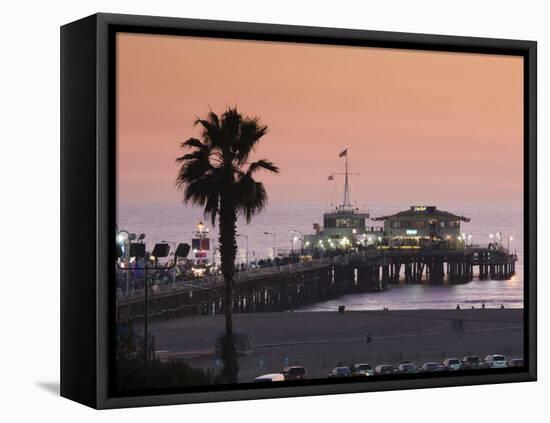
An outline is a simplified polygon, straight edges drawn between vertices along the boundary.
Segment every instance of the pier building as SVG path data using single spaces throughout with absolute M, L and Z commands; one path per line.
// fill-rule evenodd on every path
M 467 217 L 458 215 L 442 210 L 438 210 L 436 206 L 412 206 L 407 210 L 401 211 L 392 215 L 377 217 L 372 220 L 377 221 L 384 221 L 384 234 L 392 245 L 398 244 L 419 245 L 427 241 L 448 241 L 449 244 L 456 244 L 457 242 L 463 242 L 461 228 L 461 222 L 467 222 L 471 220 Z

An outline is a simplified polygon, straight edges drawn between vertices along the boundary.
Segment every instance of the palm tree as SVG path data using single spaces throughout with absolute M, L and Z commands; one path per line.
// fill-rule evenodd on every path
M 256 117 L 247 117 L 239 113 L 236 108 L 228 108 L 220 117 L 211 111 L 205 119 L 196 119 L 195 124 L 201 127 L 200 139 L 190 138 L 182 143 L 181 148 L 192 150 L 176 159 L 180 166 L 176 182 L 177 188 L 183 192 L 183 201 L 192 205 L 204 207 L 205 217 L 210 218 L 213 225 L 219 219 L 219 247 L 221 258 L 221 268 L 224 279 L 224 297 L 225 333 L 222 344 L 223 372 L 227 383 L 237 382 L 238 367 L 235 347 L 232 312 L 233 304 L 233 281 L 237 248 L 236 237 L 237 218 L 240 213 L 249 224 L 252 217 L 266 207 L 268 196 L 263 183 L 256 181 L 253 177 L 258 170 L 265 170 L 276 173 L 280 170 L 270 161 L 263 159 L 249 163 L 249 158 L 262 137 L 267 133 L 268 128 Z

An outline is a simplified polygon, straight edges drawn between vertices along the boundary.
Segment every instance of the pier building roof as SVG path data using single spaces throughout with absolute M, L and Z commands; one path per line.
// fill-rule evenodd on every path
M 392 215 L 388 215 L 374 218 L 372 219 L 376 221 L 380 221 L 398 219 L 405 219 L 409 218 L 414 219 L 424 219 L 447 220 L 457 220 L 466 222 L 470 222 L 470 218 L 463 216 L 456 215 L 447 211 L 439 210 L 434 206 L 411 206 L 409 210 L 402 211 Z

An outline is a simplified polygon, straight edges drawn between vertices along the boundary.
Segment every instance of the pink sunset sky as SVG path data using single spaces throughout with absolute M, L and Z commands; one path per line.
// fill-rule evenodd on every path
M 182 154 L 179 144 L 190 137 L 198 137 L 200 131 L 192 125 L 197 116 L 204 117 L 210 108 L 220 115 L 227 106 L 237 106 L 243 114 L 259 116 L 269 129 L 254 157 L 270 159 L 281 168 L 280 175 L 258 174 L 258 178 L 265 183 L 272 203 L 325 203 L 342 181 L 327 182 L 328 175 L 343 170 L 344 160 L 337 155 L 345 148 L 349 149 L 350 171 L 361 174 L 353 178 L 353 198 L 361 206 L 375 203 L 434 204 L 450 202 L 522 204 L 523 189 L 523 61 L 521 57 L 372 48 L 213 39 L 163 35 L 117 34 L 117 176 L 118 198 L 121 203 L 180 203 L 181 197 L 174 185 L 177 169 L 175 158 Z

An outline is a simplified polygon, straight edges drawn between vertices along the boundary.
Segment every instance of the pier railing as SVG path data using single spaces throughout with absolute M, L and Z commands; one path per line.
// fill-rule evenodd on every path
M 235 284 L 246 282 L 256 279 L 261 279 L 270 277 L 276 274 L 293 274 L 329 266 L 331 264 L 344 263 L 345 259 L 341 256 L 335 257 L 326 257 L 306 262 L 293 263 L 284 265 L 245 270 L 235 272 L 234 277 Z M 156 297 L 169 296 L 177 294 L 186 291 L 222 288 L 225 281 L 222 274 L 208 276 L 203 278 L 188 280 L 167 284 L 154 285 L 149 288 L 149 294 Z M 130 302 L 140 301 L 144 298 L 145 292 L 145 288 L 134 289 L 129 291 L 130 297 Z M 128 301 L 128 292 L 119 291 L 117 294 L 117 302 L 123 303 Z
M 296 275 L 336 265 L 349 267 L 366 265 L 381 269 L 393 266 L 399 263 L 418 263 L 421 272 L 423 268 L 423 263 L 430 263 L 434 261 L 453 263 L 461 262 L 467 267 L 478 266 L 480 271 L 480 277 L 487 277 L 494 275 L 503 278 L 514 272 L 514 264 L 518 257 L 506 250 L 474 246 L 470 246 L 459 249 L 440 249 L 426 248 L 406 249 L 400 248 L 372 249 L 316 259 L 310 261 L 245 270 L 236 271 L 234 275 L 235 286 L 252 282 L 256 280 L 260 281 L 275 277 L 287 275 Z M 155 284 L 149 287 L 149 293 L 151 297 L 160 298 L 172 296 L 206 290 L 221 290 L 224 285 L 223 275 L 219 274 L 196 279 L 180 280 L 173 283 Z M 133 303 L 142 301 L 145 295 L 145 288 L 140 288 L 127 291 L 118 290 L 116 299 L 118 304 Z M 470 280 L 472 270 L 469 270 L 463 278 Z M 150 276 L 155 280 L 155 275 Z

